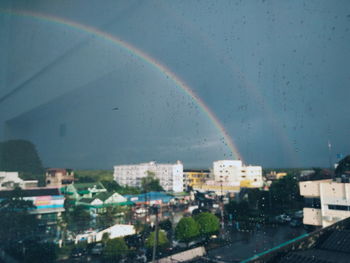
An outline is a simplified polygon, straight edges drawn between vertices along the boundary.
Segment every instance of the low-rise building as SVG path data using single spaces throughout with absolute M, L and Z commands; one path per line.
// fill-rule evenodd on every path
M 126 195 L 124 196 L 127 200 L 132 202 L 136 204 L 137 205 L 152 205 L 156 204 L 160 205 L 164 204 L 168 204 L 174 197 L 163 192 L 148 192 L 150 193 L 145 193 L 137 195 Z
M 123 186 L 141 187 L 142 179 L 146 177 L 150 174 L 154 174 L 157 179 L 159 179 L 160 186 L 166 191 L 181 192 L 183 191 L 183 164 L 178 160 L 176 164 L 159 164 L 155 162 L 144 163 L 132 165 L 122 165 L 114 166 L 114 178 L 117 183 Z
M 27 189 L 21 190 L 19 193 L 23 200 L 31 201 L 35 207 L 28 212 L 34 215 L 39 219 L 40 225 L 51 231 L 54 234 L 56 230 L 57 220 L 61 215 L 61 213 L 65 211 L 64 206 L 65 197 L 61 192 L 59 188 L 55 188 L 37 187 L 39 188 Z M 0 192 L 0 201 L 13 197 L 13 190 L 4 190 Z
M 9 172 L 1 171 L 0 174 L 0 190 L 12 190 L 16 188 L 17 187 L 19 187 L 23 189 L 33 188 L 38 186 L 38 181 L 36 180 L 23 180 L 19 177 L 19 173 L 17 172 Z
M 325 227 L 350 216 L 350 183 L 344 183 L 335 181 L 331 179 L 325 179 L 327 180 L 305 181 L 299 183 L 300 193 L 304 198 L 305 202 L 304 215 L 303 223 L 307 225 L 320 226 Z
M 266 179 L 269 180 L 273 181 L 274 180 L 278 180 L 288 175 L 287 174 L 286 172 L 281 172 L 271 171 L 271 172 L 266 174 Z
M 133 202 L 129 202 L 126 198 L 119 194 L 115 192 L 102 192 L 91 198 L 83 198 L 79 200 L 76 204 L 77 205 L 85 207 L 89 210 L 91 214 L 96 214 L 101 212 L 105 212 L 107 207 L 116 206 L 133 205 L 134 203 Z
M 107 192 L 107 189 L 99 182 L 96 182 L 92 183 L 77 183 L 71 184 L 65 187 L 64 189 L 64 193 L 72 199 L 78 200 L 78 201 L 83 198 L 93 198 L 97 195 L 101 193 Z
M 52 168 L 46 170 L 46 175 L 45 173 L 46 181 L 46 186 L 49 187 L 60 187 L 68 185 L 73 183 L 74 181 L 74 173 L 72 169 Z

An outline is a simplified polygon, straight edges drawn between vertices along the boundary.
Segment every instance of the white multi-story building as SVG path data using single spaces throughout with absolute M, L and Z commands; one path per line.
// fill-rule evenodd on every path
M 114 178 L 117 183 L 123 186 L 141 187 L 142 178 L 146 177 L 150 172 L 155 174 L 156 178 L 158 178 L 162 187 L 165 191 L 182 192 L 183 190 L 183 164 L 179 161 L 175 164 L 159 164 L 155 162 L 127 165 L 122 165 L 114 166 Z
M 325 227 L 350 216 L 350 183 L 337 182 L 330 179 L 327 180 L 305 181 L 299 183 L 300 193 L 304 198 L 305 203 L 303 223 L 306 225 L 320 226 Z
M 213 163 L 213 170 L 216 183 L 217 182 L 222 182 L 233 186 L 237 186 L 257 188 L 263 186 L 262 167 L 260 166 L 244 166 L 241 160 L 220 160 Z

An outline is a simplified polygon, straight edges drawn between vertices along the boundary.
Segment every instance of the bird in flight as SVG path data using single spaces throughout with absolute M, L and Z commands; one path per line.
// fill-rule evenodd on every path
M 120 108 L 116 107 L 111 110 L 120 110 L 118 109 Z

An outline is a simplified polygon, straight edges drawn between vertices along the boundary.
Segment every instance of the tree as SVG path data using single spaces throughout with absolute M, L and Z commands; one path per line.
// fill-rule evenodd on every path
M 175 230 L 175 235 L 176 239 L 181 241 L 188 242 L 194 239 L 199 236 L 200 232 L 199 231 L 199 227 L 196 221 L 191 217 L 183 217 L 179 222 L 176 227 Z
M 220 224 L 219 220 L 215 215 L 208 212 L 204 212 L 194 216 L 194 219 L 197 223 L 199 227 L 199 231 L 202 236 L 207 237 L 214 233 L 215 233 L 219 230 L 220 226 Z
M 127 254 L 129 250 L 123 238 L 114 238 L 116 239 L 111 239 L 107 241 L 106 245 L 103 250 L 103 257 L 108 260 L 116 261 L 120 260 L 123 256 Z
M 249 212 L 249 205 L 247 201 L 242 201 L 238 203 L 234 201 L 230 201 L 229 204 L 225 205 L 225 210 L 227 214 L 231 214 L 236 220 L 241 218 L 247 216 Z
M 82 206 L 76 206 L 73 211 L 69 213 L 68 217 L 69 223 L 69 225 L 73 225 L 73 224 L 78 228 L 83 229 L 88 227 L 90 223 L 91 217 L 89 212 L 85 210 L 86 209 Z
M 29 214 L 29 210 L 35 207 L 31 201 L 23 200 L 23 196 L 21 188 L 17 188 L 13 190 L 8 198 L 0 202 L 0 212 L 1 216 L 0 233 L 0 243 L 4 242 L 15 241 L 20 239 L 36 231 L 38 226 L 38 221 L 34 215 Z
M 273 182 L 270 188 L 271 194 L 271 200 L 273 207 L 282 209 L 289 208 L 287 209 L 294 208 L 300 208 L 302 204 L 302 198 L 300 195 L 298 182 L 295 177 L 291 175 L 286 176 Z
M 158 247 L 161 248 L 165 248 L 169 243 L 167 236 L 165 232 L 166 231 L 160 230 L 158 233 Z M 147 248 L 152 248 L 153 246 L 154 245 L 156 232 L 154 231 L 152 232 L 151 232 L 149 237 L 146 240 L 145 244 Z
M 104 248 L 105 247 L 110 237 L 110 233 L 106 232 L 104 234 L 103 232 L 102 239 L 103 240 L 101 240 L 103 244 Z
M 36 175 L 43 175 L 44 170 L 40 159 L 37 151 L 35 147 L 31 142 L 24 140 L 11 140 L 0 143 L 0 170 L 5 171 L 18 171 L 24 173 L 25 176 Z M 30 178 L 24 178 L 27 179 L 32 179 Z
M 159 227 L 164 230 L 167 231 L 171 231 L 172 229 L 172 224 L 170 220 L 171 219 L 166 219 L 164 220 L 159 223 Z
M 142 177 L 141 183 L 142 189 L 144 192 L 159 191 L 164 191 L 164 189 L 160 186 L 159 179 L 155 177 L 155 173 L 153 172 L 147 171 L 147 176 L 143 178 Z

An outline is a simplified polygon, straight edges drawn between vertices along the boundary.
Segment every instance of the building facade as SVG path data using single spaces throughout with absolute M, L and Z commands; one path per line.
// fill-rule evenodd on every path
M 73 170 L 69 169 L 55 168 L 51 168 L 46 170 L 46 175 L 45 173 L 46 179 L 46 183 L 47 187 L 61 187 L 67 185 L 68 185 L 74 182 L 74 174 Z
M 35 187 L 37 187 L 39 181 L 35 180 L 22 180 L 19 176 L 18 172 L 7 172 L 1 171 L 0 174 L 0 190 L 12 190 L 17 187 L 19 187 L 23 189 L 27 189 Z
M 38 187 L 36 188 L 20 190 L 20 195 L 23 200 L 30 201 L 33 205 L 33 209 L 29 209 L 29 213 L 35 215 L 39 221 L 39 225 L 43 231 L 44 231 L 48 234 L 53 235 L 57 235 L 57 221 L 65 210 L 64 205 L 65 197 L 61 192 L 59 188 L 54 188 Z M 0 202 L 9 198 L 13 198 L 13 190 L 4 190 L 0 192 Z
M 214 177 L 216 182 L 222 182 L 227 185 L 244 187 L 251 188 L 259 188 L 263 186 L 262 167 L 260 166 L 244 166 L 241 160 L 221 160 L 213 162 L 213 169 Z
M 210 180 L 210 172 L 209 170 L 201 169 L 187 169 L 189 170 L 184 170 L 183 175 L 184 173 L 184 189 L 186 189 L 189 187 L 194 188 L 192 187 L 203 185 L 209 178 Z
M 155 162 L 144 163 L 132 165 L 122 165 L 114 166 L 114 178 L 117 183 L 123 186 L 141 187 L 142 178 L 147 177 L 148 173 L 153 173 L 157 179 L 159 179 L 161 185 L 165 191 L 182 192 L 183 190 L 183 164 L 178 160 L 176 164 L 159 164 Z
M 350 183 L 337 182 L 331 179 L 327 179 L 325 180 L 305 181 L 299 183 L 300 193 L 304 198 L 305 202 L 303 223 L 306 225 L 319 226 L 326 227 L 346 218 L 350 216 Z

